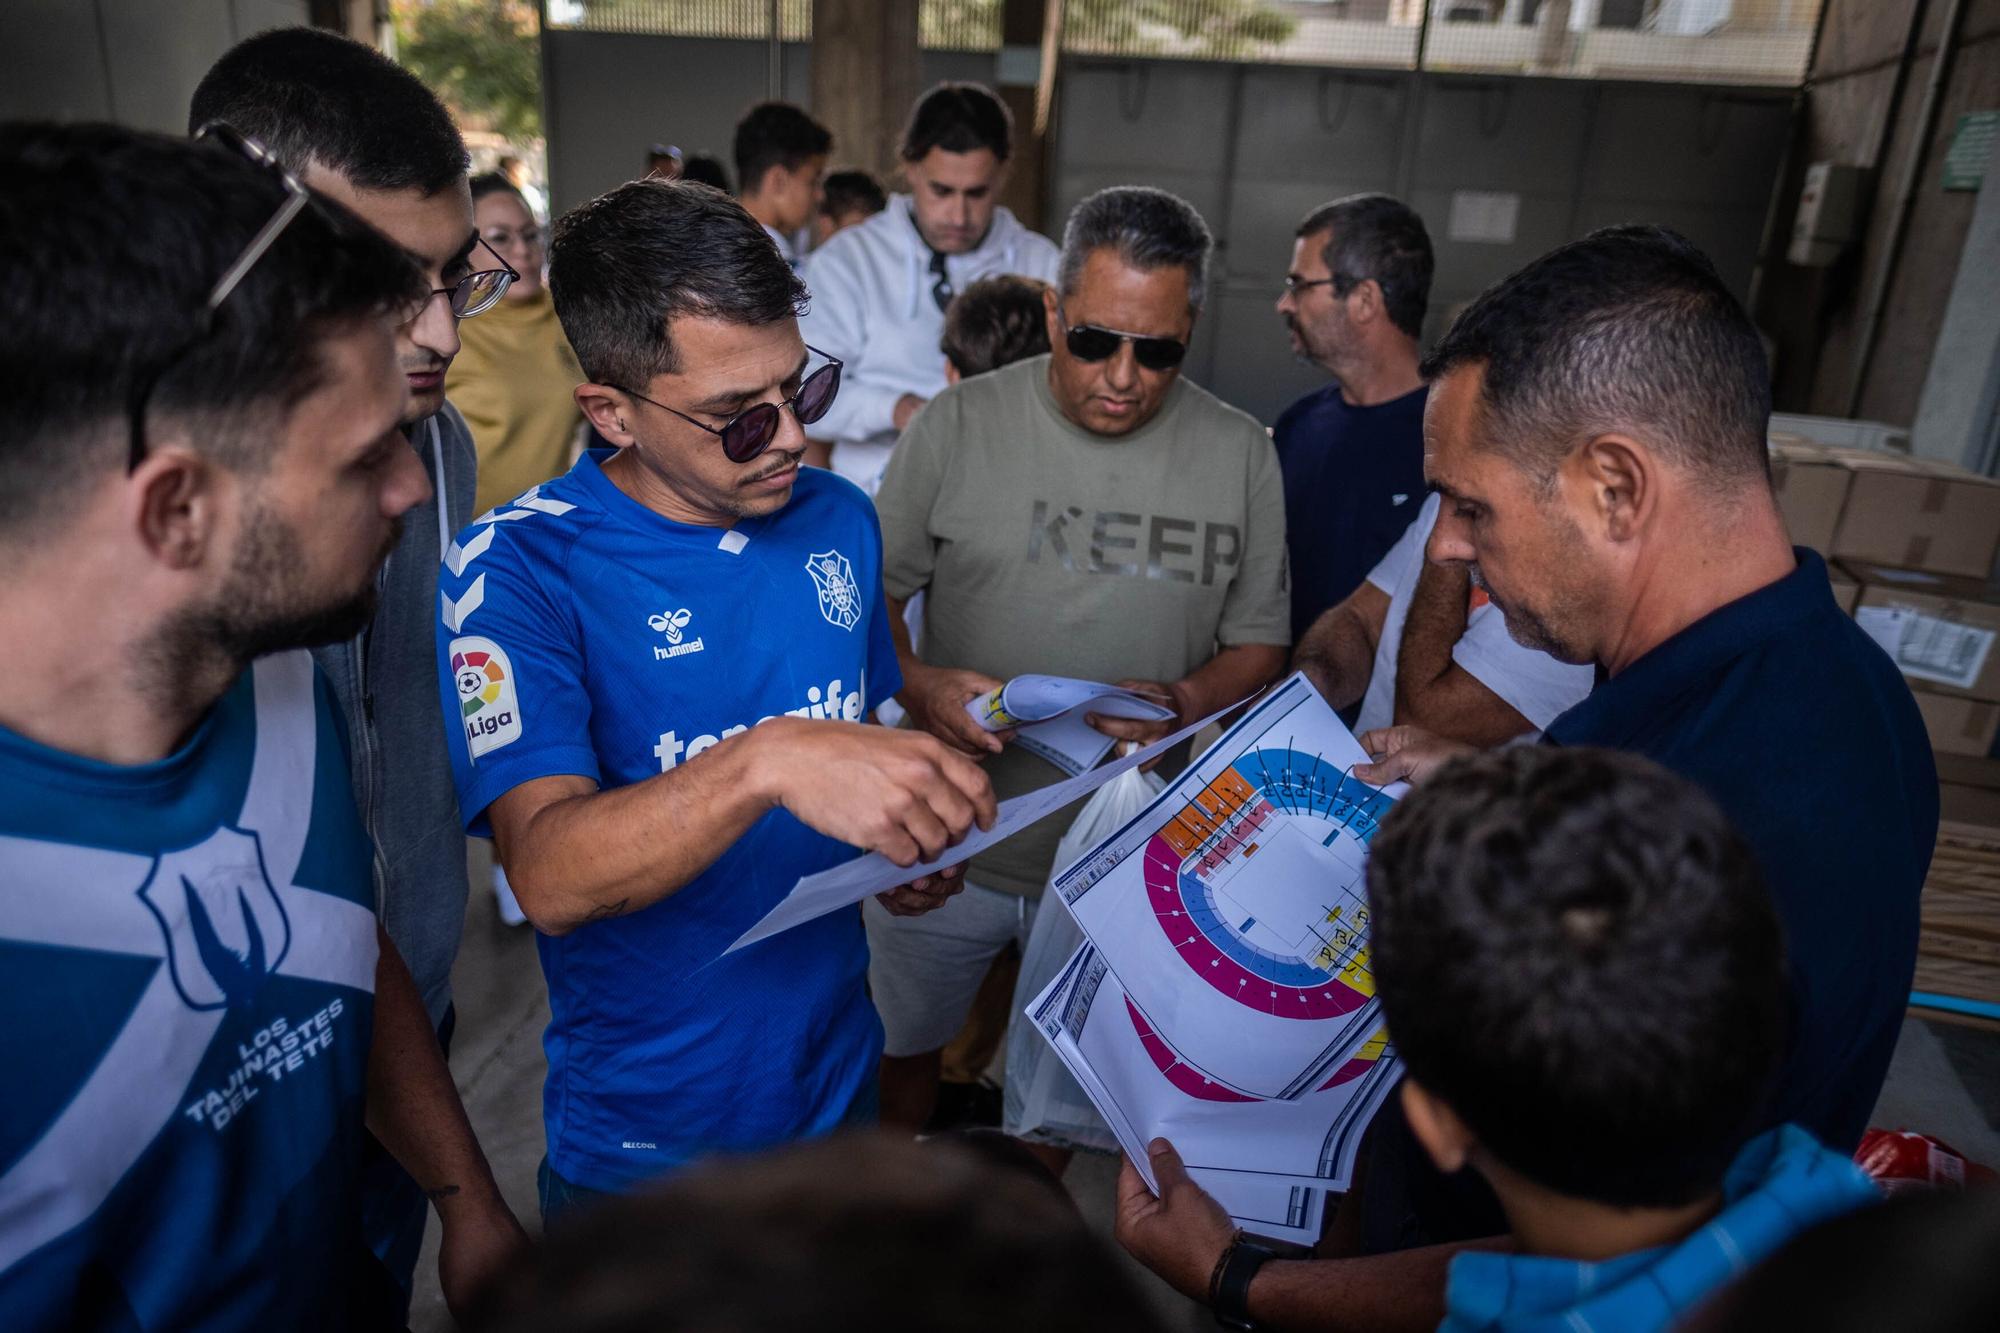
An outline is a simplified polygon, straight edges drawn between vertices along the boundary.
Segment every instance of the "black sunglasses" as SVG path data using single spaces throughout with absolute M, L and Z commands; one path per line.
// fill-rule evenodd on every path
M 1092 363 L 1103 361 L 1115 355 L 1121 343 L 1131 342 L 1135 358 L 1141 367 L 1155 372 L 1170 370 L 1182 364 L 1187 351 L 1187 343 L 1177 339 L 1119 331 L 1088 324 L 1070 327 L 1059 305 L 1058 317 L 1064 331 L 1066 347 L 1070 355 L 1080 361 Z
M 660 408 L 720 438 L 725 457 L 736 463 L 748 463 L 762 454 L 775 438 L 781 421 L 780 410 L 790 407 L 801 426 L 813 424 L 823 417 L 838 393 L 843 362 L 809 346 L 807 350 L 826 358 L 827 364 L 806 377 L 795 394 L 778 402 L 758 402 L 719 427 L 709 425 L 688 414 L 624 386 L 611 385 L 622 392 Z
M 469 273 L 451 287 L 430 290 L 416 307 L 411 317 L 439 295 L 447 296 L 454 316 L 461 319 L 471 318 L 492 307 L 521 275 L 482 237 L 475 236 L 475 242 L 500 264 L 500 268 Z
M 129 438 L 128 449 L 128 474 L 136 470 L 147 454 L 144 422 L 151 396 L 162 379 L 214 332 L 217 311 L 277 239 L 311 200 L 310 192 L 260 143 L 221 122 L 209 122 L 194 134 L 198 142 L 213 141 L 260 167 L 276 172 L 287 195 L 270 219 L 264 223 L 212 287 L 206 299 L 200 329 L 157 365 L 155 370 L 134 380 L 128 403 Z

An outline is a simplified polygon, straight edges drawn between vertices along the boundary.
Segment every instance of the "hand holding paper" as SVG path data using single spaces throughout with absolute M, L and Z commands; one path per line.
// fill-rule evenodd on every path
M 1110 749 L 1116 738 L 1089 725 L 1089 715 L 1157 724 L 1171 722 L 1178 716 L 1175 707 L 1133 689 L 1064 677 L 1031 674 L 1020 676 L 966 704 L 966 712 L 979 727 L 991 733 L 1018 727 L 1017 743 L 1073 776 L 1092 769 Z

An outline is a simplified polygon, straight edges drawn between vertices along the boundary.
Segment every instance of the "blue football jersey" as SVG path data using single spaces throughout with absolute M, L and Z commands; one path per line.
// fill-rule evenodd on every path
M 441 579 L 440 688 L 460 727 L 452 742 L 462 813 L 471 832 L 486 834 L 489 804 L 516 785 L 552 775 L 583 775 L 606 789 L 640 783 L 694 760 L 721 740 L 780 714 L 858 722 L 900 685 L 881 586 L 881 540 L 873 508 L 859 489 L 830 473 L 804 468 L 785 508 L 727 529 L 677 524 L 624 495 L 601 471 L 602 451 L 467 527 L 451 549 Z M 854 849 L 813 831 L 784 810 L 769 812 L 701 876 L 649 908 L 537 940 L 551 998 L 545 1112 L 550 1165 L 573 1184 L 613 1190 L 707 1152 L 758 1148 L 833 1129 L 875 1078 L 882 1031 L 864 987 L 867 953 L 858 910 L 834 914 L 725 958 L 725 948 L 805 876 L 853 856 Z
M 364 1254 L 356 1192 L 377 946 L 369 846 L 353 808 L 343 738 L 309 656 L 300 651 L 262 660 L 221 700 L 183 748 L 158 763 L 125 768 L 65 755 L 0 729 L 0 1045 L 10 1091 L 0 1102 L 0 1328 L 309 1329 L 346 1327 L 356 1264 Z

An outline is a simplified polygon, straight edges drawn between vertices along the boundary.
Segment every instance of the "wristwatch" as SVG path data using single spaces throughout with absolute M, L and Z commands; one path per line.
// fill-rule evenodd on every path
M 1264 1263 L 1278 1256 L 1276 1251 L 1248 1237 L 1239 1230 L 1221 1255 L 1211 1276 L 1209 1302 L 1219 1327 L 1238 1330 L 1257 1330 L 1263 1327 L 1251 1317 L 1248 1307 L 1249 1290 L 1254 1276 Z

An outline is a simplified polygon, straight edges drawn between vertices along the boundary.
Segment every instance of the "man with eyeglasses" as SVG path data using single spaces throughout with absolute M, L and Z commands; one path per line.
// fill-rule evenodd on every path
M 353 637 L 316 651 L 347 719 L 356 802 L 376 847 L 376 902 L 388 932 L 408 961 L 439 1039 L 448 1047 L 452 1025 L 450 975 L 464 926 L 468 881 L 444 739 L 456 722 L 442 715 L 434 686 L 434 625 L 439 567 L 452 531 L 473 516 L 476 462 L 470 429 L 445 400 L 444 376 L 460 345 L 456 324 L 500 300 L 515 272 L 477 238 L 468 184 L 466 149 L 445 108 L 414 76 L 366 46 L 325 30 L 297 27 L 266 31 L 231 48 L 205 75 L 191 100 L 190 129 L 219 121 L 261 141 L 316 192 L 346 206 L 420 262 L 429 291 L 397 331 L 397 356 L 408 390 L 402 431 L 431 479 L 434 496 L 410 510 L 382 574 L 377 612 Z M 386 1263 L 405 1278 L 415 1266 L 425 1217 L 422 1199 L 386 1160 L 377 1159 L 379 1217 L 374 1224 Z
M 1057 247 L 1027 228 L 997 201 L 1007 180 L 1013 127 L 1007 106 L 987 88 L 973 83 L 942 83 L 919 99 L 904 130 L 899 152 L 910 193 L 891 197 L 885 210 L 836 235 L 806 258 L 801 271 L 814 300 L 802 324 L 806 338 L 844 362 L 844 392 L 813 431 L 814 457 L 873 494 L 898 436 L 924 402 L 947 386 L 937 349 L 951 297 L 980 278 L 1009 273 L 1047 281 L 1055 278 Z
M 414 984 L 376 918 L 371 847 L 357 815 L 333 696 L 303 646 L 345 637 L 368 619 L 398 520 L 429 494 L 424 470 L 397 430 L 407 389 L 393 359 L 392 314 L 418 292 L 416 266 L 346 211 L 315 200 L 255 145 L 220 127 L 193 144 L 109 127 L 0 126 L 0 252 L 7 256 L 0 352 L 9 368 L 0 399 L 0 875 L 0 1030 L 10 1085 L 0 1133 L 0 1325 L 10 1329 L 349 1329 L 399 1326 L 400 1291 L 365 1245 L 361 1176 L 367 1126 L 422 1184 L 443 1220 L 440 1285 L 455 1311 L 527 1246 L 473 1138 Z
M 978 765 L 929 736 L 862 723 L 900 683 L 882 596 L 880 538 L 868 499 L 842 478 L 801 466 L 805 434 L 839 392 L 842 367 L 802 341 L 796 318 L 805 290 L 756 221 L 735 202 L 701 185 L 650 180 L 629 183 L 565 215 L 554 232 L 550 279 L 557 312 L 587 376 L 576 400 L 612 448 L 587 452 L 566 475 L 465 528 L 447 558 L 437 644 L 462 812 L 472 834 L 490 835 L 536 938 L 551 998 L 541 1210 L 550 1219 L 597 1195 L 625 1191 L 700 1156 L 757 1149 L 872 1119 L 881 1029 L 865 989 L 866 946 L 858 911 L 835 913 L 731 954 L 727 948 L 805 876 L 869 848 L 910 866 L 994 817 L 992 790 Z M 889 912 L 928 912 L 957 889 L 957 875 L 902 887 L 883 899 Z
M 928 606 L 920 649 L 895 622 L 904 686 L 898 697 L 917 725 L 983 761 L 998 794 L 1013 796 L 1063 777 L 1057 767 L 978 728 L 964 704 L 1016 674 L 1045 673 L 1125 683 L 1169 703 L 1178 720 L 1152 724 L 1097 718 L 1106 736 L 1144 742 L 1247 696 L 1276 677 L 1286 661 L 1285 517 L 1278 464 L 1262 426 L 1179 375 L 1203 301 L 1211 234 L 1190 204 L 1161 190 L 1119 186 L 1078 203 L 1066 225 L 1057 287 L 1043 296 L 1052 353 L 963 381 L 930 402 L 903 437 L 876 499 L 884 530 L 886 589 L 892 615 L 922 590 Z M 913 1128 L 923 1125 L 935 1099 L 940 1050 L 960 1026 L 990 960 L 1011 941 L 1026 941 L 1065 821 L 1056 818 L 1029 828 L 969 861 L 966 892 L 933 917 L 904 921 L 870 909 L 871 988 L 884 1017 L 883 1118 Z

